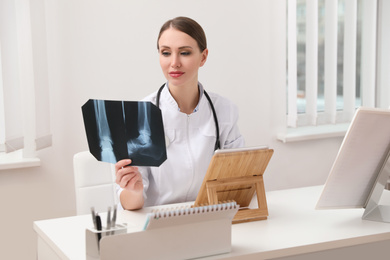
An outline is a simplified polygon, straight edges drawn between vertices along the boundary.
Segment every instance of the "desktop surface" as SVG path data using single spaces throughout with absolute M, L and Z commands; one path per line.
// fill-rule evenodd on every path
M 309 253 L 361 245 L 369 243 L 385 241 L 390 247 L 390 224 L 386 223 L 362 220 L 363 209 L 315 210 L 315 206 L 322 191 L 322 185 L 302 188 L 267 192 L 267 201 L 269 212 L 269 216 L 267 220 L 236 224 L 232 225 L 232 249 L 230 253 L 206 257 L 203 259 L 261 259 L 280 258 Z M 91 215 L 79 216 L 39 221 L 34 222 L 34 229 L 38 236 L 38 259 L 45 259 L 44 249 L 51 250 L 61 259 L 86 259 L 85 246 L 85 229 L 93 226 Z M 119 211 L 117 223 L 127 223 L 129 232 L 142 230 L 146 217 L 146 213 L 151 211 L 154 207 L 133 211 Z M 384 199 L 390 206 L 390 191 L 384 191 Z M 170 207 L 168 205 L 158 207 Z

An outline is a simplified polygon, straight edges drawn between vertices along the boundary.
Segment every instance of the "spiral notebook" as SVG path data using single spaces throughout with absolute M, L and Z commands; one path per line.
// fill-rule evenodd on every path
M 189 206 L 172 208 L 163 208 L 147 214 L 143 231 L 112 236 L 102 239 L 100 246 L 101 249 L 100 254 L 101 260 L 110 260 L 114 254 L 117 260 L 128 259 L 129 255 L 134 259 L 140 260 L 153 259 L 166 260 L 185 259 L 189 259 L 219 254 L 227 253 L 231 251 L 231 231 L 232 221 L 239 208 L 236 202 L 230 202 L 214 205 L 194 207 Z M 127 250 L 116 250 L 121 247 L 129 249 Z
M 190 224 L 192 225 L 196 223 L 203 222 L 210 222 L 218 220 L 225 219 L 231 221 L 236 213 L 239 207 L 236 202 L 232 201 L 234 202 L 223 203 L 212 205 L 202 206 L 196 207 L 186 206 L 171 208 L 167 208 L 159 209 L 153 212 L 147 214 L 144 230 L 148 230 L 156 228 L 163 228 L 173 226 Z

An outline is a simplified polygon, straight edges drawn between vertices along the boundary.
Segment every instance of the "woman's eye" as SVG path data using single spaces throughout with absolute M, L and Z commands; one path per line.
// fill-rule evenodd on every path
M 164 51 L 160 53 L 164 56 L 169 56 L 170 54 L 170 52 Z
M 181 55 L 186 56 L 190 55 L 192 53 L 188 52 L 181 52 Z

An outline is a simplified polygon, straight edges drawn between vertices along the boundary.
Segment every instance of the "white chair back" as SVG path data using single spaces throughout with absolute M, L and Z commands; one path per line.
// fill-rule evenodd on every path
M 80 152 L 74 155 L 73 161 L 75 186 L 77 215 L 90 214 L 91 212 L 91 207 L 94 207 L 96 212 L 106 212 L 109 207 L 117 204 L 118 200 L 116 195 L 115 180 L 115 172 L 114 165 L 98 161 L 88 150 L 83 152 Z

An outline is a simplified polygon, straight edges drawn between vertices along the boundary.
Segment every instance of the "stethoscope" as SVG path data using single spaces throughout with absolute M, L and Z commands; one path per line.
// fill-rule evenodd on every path
M 220 149 L 219 130 L 219 126 L 217 117 L 216 112 L 210 97 L 209 97 L 208 93 L 204 90 L 204 94 L 206 97 L 210 105 L 213 115 L 216 128 L 216 141 L 215 145 L 214 150 Z M 165 82 L 159 89 L 157 93 L 156 104 L 157 107 L 159 107 L 160 96 L 163 89 L 165 85 Z

